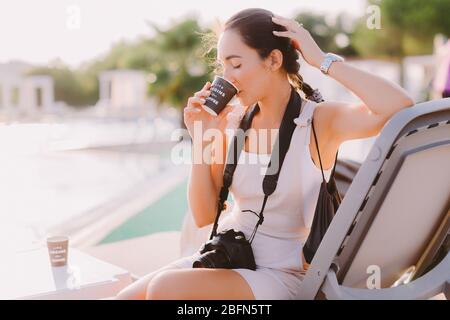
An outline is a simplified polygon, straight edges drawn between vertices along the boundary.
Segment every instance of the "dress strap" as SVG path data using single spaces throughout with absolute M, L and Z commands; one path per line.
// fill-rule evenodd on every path
M 308 100 L 307 101 L 304 109 L 304 113 L 303 111 L 298 118 L 294 119 L 294 121 L 300 128 L 305 127 L 306 129 L 306 134 L 304 144 L 307 145 L 309 144 L 311 131 L 311 126 L 313 115 L 313 113 L 317 104 L 318 103 Z

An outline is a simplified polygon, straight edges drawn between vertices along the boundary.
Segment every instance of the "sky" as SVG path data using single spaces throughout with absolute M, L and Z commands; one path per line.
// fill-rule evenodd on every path
M 19 60 L 37 64 L 44 64 L 55 59 L 60 59 L 74 68 L 84 61 L 99 57 L 107 52 L 111 45 L 121 40 L 134 40 L 142 36 L 151 36 L 148 20 L 164 28 L 175 22 L 192 15 L 198 18 L 201 25 L 206 26 L 217 20 L 224 21 L 239 10 L 250 7 L 261 7 L 287 17 L 293 17 L 296 13 L 307 10 L 334 15 L 340 12 L 344 12 L 355 17 L 365 15 L 365 0 L 347 0 L 343 1 L 329 0 L 251 0 L 210 2 L 197 0 L 166 0 L 160 1 L 140 0 L 7 0 L 0 0 L 0 64 L 12 60 Z

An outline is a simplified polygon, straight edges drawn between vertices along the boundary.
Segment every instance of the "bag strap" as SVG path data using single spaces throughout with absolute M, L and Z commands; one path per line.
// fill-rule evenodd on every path
M 223 184 L 220 190 L 217 208 L 217 211 L 212 231 L 209 239 L 211 240 L 217 233 L 218 224 L 221 213 L 225 208 L 224 204 L 228 197 L 229 193 L 229 187 L 231 186 L 234 173 L 238 161 L 246 140 L 247 136 L 246 131 L 249 129 L 254 116 L 258 113 L 260 109 L 258 104 L 254 104 L 245 114 L 243 118 L 240 123 L 239 129 L 235 135 L 233 137 L 230 147 L 228 151 L 226 165 L 224 171 L 223 180 Z M 239 138 L 239 133 L 243 133 L 245 134 L 244 139 Z
M 291 142 L 293 133 L 296 127 L 294 119 L 299 117 L 300 111 L 301 113 L 302 100 L 299 94 L 292 88 L 290 99 L 285 111 L 271 156 L 271 157 L 263 182 L 263 190 L 265 195 L 259 215 L 251 210 L 243 210 L 243 212 L 249 211 L 257 215 L 259 218 L 258 222 L 255 227 L 250 238 L 249 242 L 252 243 L 257 230 L 264 220 L 263 214 L 268 197 L 275 191 L 281 170 L 283 164 Z M 273 170 L 272 165 L 274 165 L 276 170 L 275 174 L 270 174 L 270 171 Z M 279 151 L 274 153 L 273 150 Z
M 320 154 L 318 141 L 317 138 L 314 126 L 314 120 L 313 118 L 311 122 L 312 124 L 312 128 L 317 150 L 320 164 L 323 181 L 324 182 L 326 182 L 325 178 L 324 173 L 323 167 Z M 338 153 L 339 150 L 338 149 L 336 153 L 334 165 L 331 173 L 330 178 L 331 179 L 334 174 L 337 161 Z
M 290 99 L 284 114 L 273 150 L 279 150 L 279 152 L 272 152 L 270 161 L 263 182 L 263 190 L 265 195 L 259 215 L 251 210 L 243 210 L 243 212 L 249 211 L 257 215 L 259 219 L 250 238 L 250 243 L 252 242 L 258 226 L 262 224 L 264 220 L 263 213 L 268 197 L 275 191 L 282 165 L 284 161 L 287 152 L 289 148 L 291 139 L 296 126 L 293 120 L 300 115 L 302 100 L 297 91 L 291 86 L 291 94 Z M 233 137 L 233 141 L 230 147 L 227 158 L 227 164 L 224 171 L 223 185 L 220 191 L 219 196 L 217 212 L 213 228 L 209 239 L 211 240 L 217 233 L 218 224 L 220 215 L 224 208 L 224 204 L 228 197 L 229 191 L 240 154 L 243 148 L 248 135 L 246 132 L 249 129 L 254 116 L 259 110 L 258 104 L 255 104 L 243 118 L 239 126 L 245 133 L 244 139 L 238 139 L 239 132 Z M 275 174 L 268 174 L 272 168 L 272 164 L 276 165 L 279 164 Z M 229 163 L 230 157 L 233 161 Z

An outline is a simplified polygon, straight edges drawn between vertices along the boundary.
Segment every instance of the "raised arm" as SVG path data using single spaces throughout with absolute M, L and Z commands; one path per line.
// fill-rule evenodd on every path
M 210 83 L 207 83 L 201 90 L 188 100 L 187 106 L 184 110 L 184 117 L 185 123 L 193 142 L 192 157 L 192 163 L 188 185 L 188 203 L 197 226 L 202 227 L 214 222 L 217 211 L 217 201 L 223 178 L 223 170 L 225 161 L 226 149 L 225 129 L 227 121 L 227 114 L 232 110 L 232 106 L 227 106 L 219 115 L 215 117 L 206 112 L 202 107 L 205 98 L 209 93 Z M 223 138 L 211 141 L 204 139 L 205 135 L 208 130 L 214 130 L 215 133 Z M 201 126 L 201 130 L 195 130 L 194 124 Z M 218 152 L 221 148 L 223 152 Z
M 413 99 L 399 86 L 383 78 L 355 67 L 346 62 L 333 62 L 327 74 L 343 85 L 361 99 L 362 103 L 358 104 L 345 102 L 328 101 L 319 103 L 318 107 L 328 107 L 332 114 L 329 118 L 331 122 L 329 127 L 331 130 L 330 135 L 339 142 L 352 139 L 369 137 L 378 134 L 388 119 L 399 110 L 414 105 Z M 273 33 L 278 36 L 291 38 L 293 44 L 300 52 L 306 62 L 318 69 L 325 56 L 324 52 L 320 49 L 309 32 L 294 20 L 275 16 L 273 22 L 284 26 L 288 31 Z
M 331 65 L 328 74 L 333 78 L 342 84 L 360 98 L 363 103 L 350 103 L 327 101 L 319 104 L 332 110 L 332 120 L 331 127 L 333 136 L 341 142 L 352 139 L 364 138 L 376 135 L 379 133 L 387 121 L 397 112 L 404 108 L 412 106 L 414 103 L 407 93 L 398 85 L 378 76 L 355 67 L 345 62 L 336 62 Z

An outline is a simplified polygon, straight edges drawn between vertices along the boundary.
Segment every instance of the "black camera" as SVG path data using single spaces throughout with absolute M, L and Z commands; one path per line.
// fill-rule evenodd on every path
M 201 256 L 193 263 L 193 268 L 222 268 L 231 269 L 244 268 L 254 270 L 256 270 L 256 265 L 251 245 L 247 240 L 243 232 L 232 229 L 228 229 L 219 233 L 201 247 L 200 252 Z

